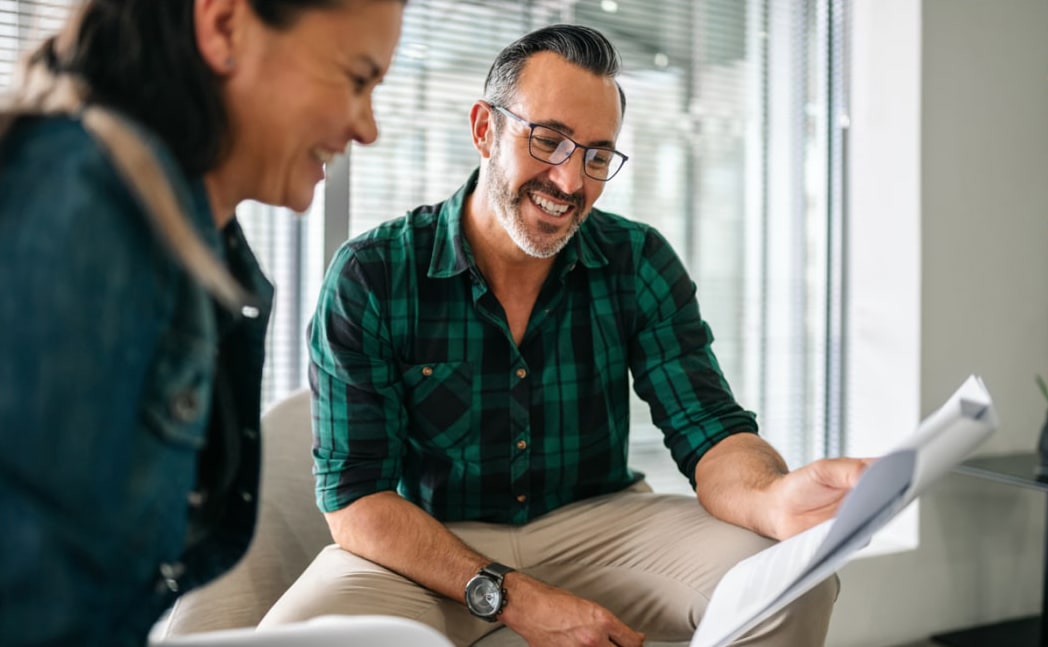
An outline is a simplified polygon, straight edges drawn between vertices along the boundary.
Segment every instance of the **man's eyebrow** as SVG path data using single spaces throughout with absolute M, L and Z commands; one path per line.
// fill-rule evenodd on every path
M 555 119 L 548 120 L 535 122 L 535 124 L 547 127 L 558 131 L 563 134 L 573 138 L 575 137 L 574 130 L 566 124 Z M 587 143 L 578 142 L 589 147 L 614 148 L 615 142 L 612 140 L 601 140 Z

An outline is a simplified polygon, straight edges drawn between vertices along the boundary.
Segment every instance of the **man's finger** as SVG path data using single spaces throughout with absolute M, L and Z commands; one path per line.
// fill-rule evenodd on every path
M 643 647 L 645 637 L 644 634 L 636 632 L 632 630 L 624 624 L 619 623 L 619 625 L 612 628 L 609 638 L 611 644 L 617 647 Z

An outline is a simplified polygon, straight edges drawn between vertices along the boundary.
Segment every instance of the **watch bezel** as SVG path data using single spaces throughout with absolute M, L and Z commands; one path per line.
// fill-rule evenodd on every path
M 492 563 L 479 570 L 466 584 L 464 598 L 468 609 L 472 615 L 489 622 L 494 622 L 499 614 L 503 611 L 507 601 L 507 594 L 503 584 L 505 575 L 515 569 L 496 563 Z M 490 610 L 479 609 L 474 605 L 472 593 L 481 585 L 487 585 L 492 586 L 497 597 L 497 604 Z

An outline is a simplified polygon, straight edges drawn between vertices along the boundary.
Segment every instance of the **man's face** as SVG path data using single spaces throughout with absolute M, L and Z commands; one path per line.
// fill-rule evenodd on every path
M 502 115 L 500 129 L 495 135 L 487 165 L 487 198 L 499 222 L 516 245 L 531 257 L 548 258 L 558 253 L 574 234 L 604 189 L 604 183 L 586 176 L 583 171 L 584 151 L 578 150 L 564 163 L 554 166 L 534 158 L 529 152 L 529 127 L 515 120 Z M 548 51 L 531 56 L 520 75 L 514 102 L 504 107 L 527 121 L 552 128 L 583 145 L 613 147 L 621 124 L 620 96 L 614 80 L 595 75 Z

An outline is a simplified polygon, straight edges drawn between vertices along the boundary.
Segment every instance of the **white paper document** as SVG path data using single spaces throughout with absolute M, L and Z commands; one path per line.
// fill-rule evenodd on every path
M 741 562 L 727 572 L 715 590 L 705 614 L 690 643 L 690 647 L 719 647 L 728 644 L 837 571 L 882 528 L 931 484 L 963 460 L 997 428 L 998 420 L 989 394 L 978 377 L 970 376 L 942 407 L 922 421 L 914 435 L 867 468 L 852 491 L 846 496 L 834 518 L 775 545 Z

